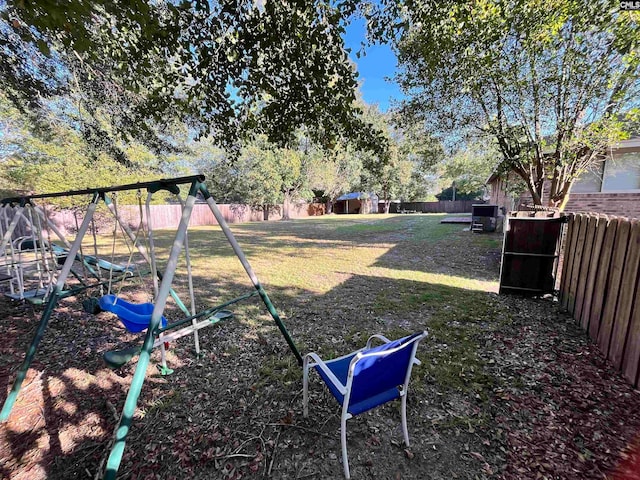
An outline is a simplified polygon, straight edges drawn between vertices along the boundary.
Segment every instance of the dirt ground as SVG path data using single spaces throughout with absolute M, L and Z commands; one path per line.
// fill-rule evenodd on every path
M 402 216 L 392 230 L 358 230 L 359 241 L 347 245 L 355 257 L 375 243 L 393 244 L 375 268 L 394 269 L 397 279 L 359 272 L 336 271 L 342 283 L 323 295 L 265 285 L 302 351 L 317 350 L 326 358 L 361 347 L 370 333 L 382 332 L 389 336 L 425 329 L 431 334 L 418 351 L 423 364 L 414 369 L 408 403 L 411 448 L 403 446 L 398 405 L 392 403 L 348 421 L 348 444 L 352 479 L 640 479 L 637 464 L 640 429 L 640 395 L 624 382 L 553 299 L 529 299 L 495 294 L 499 265 L 499 236 L 473 236 L 452 225 L 440 236 L 420 236 L 435 224 L 422 225 L 419 216 Z M 200 332 L 204 355 L 196 358 L 190 338 L 173 343 L 168 360 L 176 373 L 163 377 L 150 366 L 119 472 L 119 478 L 142 479 L 327 479 L 342 478 L 339 407 L 315 375 L 311 379 L 310 418 L 302 418 L 302 371 L 269 317 L 254 309 L 241 310 L 237 318 Z M 106 351 L 138 342 L 107 311 L 93 316 L 80 310 L 77 300 L 65 300 L 55 312 L 8 423 L 0 425 L 0 478 L 21 480 L 100 478 L 112 437 L 135 366 L 135 361 L 115 371 L 106 368 L 100 356 Z M 5 399 L 39 319 L 41 308 L 0 298 L 4 342 L 0 350 L 0 402 Z M 261 242 L 261 235 L 297 237 L 301 243 L 313 241 L 314 233 L 305 223 L 281 222 L 244 227 L 244 242 Z M 412 270 L 475 279 L 494 286 L 483 291 L 404 278 L 402 272 Z M 330 230 L 345 243 L 350 242 L 349 232 Z

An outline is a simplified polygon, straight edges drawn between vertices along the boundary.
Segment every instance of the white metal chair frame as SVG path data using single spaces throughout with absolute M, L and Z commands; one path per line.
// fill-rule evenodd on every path
M 316 353 L 312 352 L 305 355 L 303 361 L 303 408 L 304 418 L 308 417 L 308 391 L 309 369 L 316 366 L 322 370 L 337 389 L 343 396 L 341 419 L 341 438 L 342 456 L 345 478 L 350 479 L 347 450 L 346 421 L 354 416 L 349 412 L 350 400 L 356 365 L 364 359 L 391 355 L 405 348 L 412 348 L 412 350 L 403 385 L 398 385 L 401 401 L 401 421 L 404 440 L 406 447 L 410 446 L 407 424 L 406 411 L 407 392 L 413 366 L 422 364 L 415 356 L 419 342 L 429 335 L 426 331 L 409 340 L 404 344 L 392 349 L 367 353 L 371 348 L 372 339 L 378 339 L 385 343 L 393 342 L 382 335 L 377 334 L 370 336 L 364 348 L 326 362 L 321 359 Z M 353 356 L 348 369 L 346 384 L 342 383 L 326 364 L 346 359 L 345 358 Z M 372 409 L 384 403 L 368 408 Z
M 52 289 L 55 283 L 58 266 L 52 249 L 48 247 L 51 243 L 48 223 L 43 226 L 41 212 L 31 205 L 17 209 L 15 215 L 16 219 L 10 226 L 7 222 L 7 209 L 12 207 L 8 206 L 2 207 L 6 230 L 3 235 L 2 249 L 4 260 L 2 266 L 11 277 L 9 284 L 12 297 L 17 289 L 16 299 L 24 299 L 28 293 L 37 296 L 41 295 L 46 297 Z M 14 239 L 15 228 L 21 219 L 29 233 Z M 29 292 L 26 291 L 26 287 L 29 282 L 25 274 L 36 272 L 31 280 L 37 280 L 37 288 Z M 24 248 L 24 242 L 30 242 L 30 247 Z M 43 236 L 46 230 L 48 240 Z

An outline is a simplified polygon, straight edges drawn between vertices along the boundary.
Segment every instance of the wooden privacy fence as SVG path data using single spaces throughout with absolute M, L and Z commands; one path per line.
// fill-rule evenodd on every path
M 410 202 L 392 203 L 390 206 L 390 213 L 398 213 L 399 210 L 412 210 L 423 213 L 472 213 L 472 204 L 479 204 L 484 202 L 476 200 L 457 200 L 455 201 L 419 202 Z M 384 212 L 384 201 L 380 205 L 380 212 Z
M 264 211 L 246 205 L 238 204 L 218 204 L 219 209 L 227 223 L 264 221 Z M 176 228 L 181 218 L 182 209 L 179 204 L 150 205 L 153 229 Z M 81 222 L 86 210 L 82 210 L 77 213 L 69 209 L 56 211 L 49 209 L 47 213 L 55 225 L 65 234 L 72 234 L 76 231 L 78 222 Z M 207 204 L 197 203 L 193 208 L 189 226 L 197 226 L 216 225 L 217 223 Z M 290 205 L 289 213 L 291 218 L 302 218 L 324 214 L 324 205 L 302 203 Z M 119 205 L 118 213 L 126 223 L 135 228 L 139 222 L 139 207 L 134 205 Z M 110 214 L 103 212 L 98 212 L 96 225 L 100 233 L 106 233 L 113 230 L 113 220 Z M 269 220 L 278 220 L 282 218 L 283 205 L 275 205 L 270 208 Z
M 640 292 L 638 286 L 640 258 L 640 223 L 636 220 L 591 214 L 571 216 L 568 226 L 560 290 L 560 300 L 562 307 L 567 309 L 610 361 L 630 383 L 637 387 L 640 358 Z

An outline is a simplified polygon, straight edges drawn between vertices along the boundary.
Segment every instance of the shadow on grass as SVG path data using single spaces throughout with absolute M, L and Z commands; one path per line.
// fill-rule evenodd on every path
M 70 312 L 67 305 L 62 305 L 52 319 L 9 418 L 0 428 L 0 477 L 5 478 L 47 478 L 52 474 L 62 478 L 86 478 L 88 473 L 74 470 L 73 464 L 79 458 L 98 464 L 100 459 L 102 443 L 113 429 L 113 415 L 107 405 L 119 405 L 124 391 L 122 378 L 116 377 L 110 378 L 101 364 L 99 348 L 118 343 L 117 335 L 109 324 L 95 319 L 89 320 L 76 312 Z M 15 371 L 24 358 L 24 352 L 40 319 L 41 310 L 24 305 L 28 315 L 17 315 L 7 319 L 7 334 L 3 348 L 3 357 L 12 360 L 0 363 L 0 379 L 3 389 L 0 401 L 4 402 L 6 395 L 15 379 Z M 2 298 L 0 310 L 18 312 L 20 305 L 10 304 Z
M 216 476 L 226 467 L 215 458 L 235 455 L 221 439 L 238 445 L 247 440 L 246 434 L 273 439 L 289 411 L 299 412 L 300 371 L 278 330 L 257 297 L 234 307 L 237 318 L 201 332 L 202 347 L 208 352 L 203 359 L 195 359 L 190 336 L 176 343 L 172 352 L 176 374 L 168 378 L 148 378 L 139 403 L 143 416 L 135 419 L 120 472 L 139 476 L 153 472 L 178 475 L 197 470 L 203 475 Z M 3 425 L 4 443 L 2 474 L 10 478 L 16 471 L 43 472 L 42 478 L 83 478 L 97 469 L 115 424 L 113 407 L 120 412 L 135 363 L 113 373 L 100 364 L 100 353 L 136 339 L 122 331 L 108 314 L 87 318 L 77 303 L 64 306 L 51 323 L 32 369 L 35 376 L 28 380 L 8 424 Z M 413 386 L 416 399 L 433 385 L 465 391 L 480 383 L 481 363 L 477 357 L 477 339 L 491 320 L 471 313 L 486 310 L 489 294 L 418 282 L 355 275 L 322 296 L 303 289 L 267 288 L 302 353 L 313 349 L 328 358 L 361 347 L 371 333 L 382 333 L 392 337 L 427 328 L 431 335 L 418 354 L 426 363 L 415 372 Z M 330 419 L 315 437 L 308 422 L 294 423 L 301 428 L 279 433 L 292 441 L 338 450 L 338 437 L 329 441 L 337 424 L 337 406 L 324 396 L 320 406 L 316 397 L 311 410 Z M 340 473 L 339 461 L 328 464 L 314 456 L 300 460 L 281 452 L 276 464 L 284 471 L 303 467 Z M 207 461 L 182 449 L 164 451 L 158 446 L 158 458 L 149 455 L 149 445 L 174 444 L 178 438 L 218 452 Z M 30 328 L 10 329 L 11 357 L 22 359 L 18 352 L 28 343 L 36 319 L 26 320 Z M 250 476 L 254 465 L 263 468 L 268 452 L 261 445 L 262 457 L 256 453 L 253 464 L 232 461 L 232 466 Z M 202 298 L 210 294 L 211 277 L 194 276 L 195 296 Z M 247 291 L 245 284 L 217 280 L 219 290 L 239 294 Z M 14 378 L 13 366 L 3 361 L 1 378 L 6 392 Z M 403 471 L 410 467 L 399 452 L 384 453 L 382 448 L 374 448 L 376 454 L 404 464 Z M 365 446 L 356 426 L 352 448 L 354 459 Z M 418 444 L 432 438 L 429 430 L 422 432 L 416 428 L 412 436 Z M 189 418 L 197 412 L 199 424 L 211 426 L 211 430 L 194 429 Z M 410 415 L 414 419 L 422 418 L 421 404 L 413 402 Z M 366 466 L 354 461 L 354 474 Z M 168 427 L 157 424 L 160 418 Z M 200 400 L 206 397 L 206 409 Z
M 388 244 L 405 240 L 416 235 L 416 229 L 422 236 L 416 238 L 416 242 L 427 241 L 437 241 L 445 239 L 449 234 L 460 230 L 459 226 L 439 224 L 444 215 L 423 215 L 410 217 L 401 215 L 379 218 L 373 215 L 369 215 L 363 218 L 353 218 L 333 217 L 328 220 L 317 218 L 284 222 L 262 223 L 258 222 L 233 225 L 232 230 L 248 256 L 273 250 L 291 245 L 300 250 L 316 248 L 338 248 L 362 245 Z M 207 255 L 222 256 L 234 255 L 228 251 L 223 235 L 213 228 L 195 228 L 189 233 L 192 243 L 207 252 Z M 161 238 L 172 233 L 168 231 L 158 231 L 157 235 Z
M 340 475 L 340 462 L 317 452 L 339 453 L 337 405 L 315 383 L 311 420 L 300 420 L 300 369 L 259 298 L 233 306 L 237 318 L 200 331 L 204 357 L 195 358 L 191 336 L 175 342 L 168 360 L 177 373 L 167 379 L 148 374 L 120 470 L 122 476 L 160 475 L 164 477 L 234 478 L 236 471 L 249 478 L 262 478 L 273 466 L 282 478 L 294 478 L 306 472 L 326 478 Z M 480 351 L 484 335 L 495 327 L 496 316 L 491 294 L 431 282 L 375 276 L 351 272 L 331 272 L 343 280 L 324 293 L 295 282 L 288 286 L 264 285 L 302 353 L 314 350 L 329 358 L 361 347 L 373 332 L 395 337 L 426 328 L 431 334 L 418 353 L 425 362 L 415 373 L 410 411 L 414 444 L 420 446 L 420 462 L 410 462 L 400 450 L 387 448 L 396 436 L 397 413 L 373 413 L 355 424 L 350 442 L 354 474 L 388 478 L 400 471 L 405 478 L 426 478 L 426 471 L 447 474 L 453 471 L 465 478 L 469 463 L 455 464 L 467 444 L 477 451 L 486 451 L 476 436 L 461 434 L 454 440 L 440 440 L 438 453 L 427 447 L 436 438 L 430 419 L 449 415 L 425 400 L 447 391 L 486 398 L 487 379 Z M 113 373 L 102 365 L 100 353 L 142 340 L 124 332 L 112 315 L 89 316 L 80 311 L 80 300 L 64 304 L 53 317 L 16 408 L 9 423 L 2 426 L 2 476 L 22 474 L 27 478 L 80 478 L 95 474 L 105 454 L 128 388 L 135 362 Z M 374 245 L 385 251 L 375 266 L 395 271 L 412 270 L 431 272 L 433 267 L 402 254 L 410 249 L 416 256 L 428 246 L 444 249 L 458 233 L 459 227 L 439 224 L 439 216 L 394 216 L 379 220 L 357 219 L 234 225 L 233 230 L 248 256 L 259 259 L 275 253 L 304 256 L 304 252 L 319 248 L 332 250 Z M 217 268 L 215 259 L 229 260 L 234 255 L 220 232 L 197 229 L 190 233 L 191 255 L 197 268 L 193 278 L 198 311 L 252 290 L 245 274 Z M 0 368 L 4 398 L 40 315 L 16 317 L 7 335 L 7 349 Z M 167 253 L 171 232 L 157 232 L 159 251 Z M 175 287 L 186 299 L 186 280 L 183 274 L 176 277 Z M 463 419 L 472 414 L 466 399 L 455 415 Z M 167 316 L 174 319 L 180 316 L 173 304 L 168 305 Z M 370 439 L 384 425 L 384 441 Z M 278 447 L 279 440 L 292 446 L 284 450 Z M 142 297 L 153 290 L 146 284 Z
M 376 261 L 375 266 L 392 269 L 446 275 L 467 279 L 496 282 L 498 280 L 501 245 L 502 238 L 501 234 L 474 234 L 461 228 L 457 225 L 439 224 L 439 216 L 419 217 L 408 228 L 410 239 L 395 245 Z
M 502 473 L 509 454 L 513 465 L 521 447 L 511 448 L 506 437 L 514 433 L 528 434 L 530 426 L 547 418 L 535 405 L 541 404 L 571 412 L 582 403 L 583 391 L 570 389 L 573 381 L 554 360 L 566 347 L 551 306 L 506 300 L 475 287 L 472 281 L 455 286 L 456 279 L 485 277 L 473 272 L 483 264 L 467 260 L 494 248 L 498 237 L 471 236 L 450 226 L 442 228 L 428 216 L 407 216 L 368 223 L 295 222 L 234 226 L 243 247 L 252 252 L 251 261 L 302 353 L 314 350 L 327 359 L 362 347 L 371 333 L 383 333 L 392 338 L 425 329 L 431 334 L 417 352 L 423 364 L 414 371 L 408 408 L 409 428 L 413 447 L 406 452 L 402 446 L 397 405 L 388 405 L 349 421 L 349 449 L 352 473 L 359 478 L 489 478 Z M 121 478 L 340 478 L 339 407 L 314 376 L 311 385 L 310 418 L 301 417 L 301 371 L 265 308 L 256 298 L 233 307 L 236 318 L 201 331 L 202 358 L 195 357 L 191 337 L 176 341 L 169 353 L 169 364 L 176 369 L 172 377 L 162 378 L 149 371 L 120 469 Z M 94 475 L 106 453 L 116 420 L 113 411 L 120 412 L 135 363 L 113 372 L 101 366 L 100 353 L 140 339 L 124 333 L 113 316 L 104 313 L 92 318 L 79 312 L 79 300 L 62 306 L 52 320 L 18 406 L 25 409 L 0 428 L 0 475 L 12 478 L 84 478 Z M 220 234 L 197 230 L 191 234 L 195 288 L 199 310 L 251 290 L 245 274 L 227 262 L 233 255 Z M 37 321 L 29 308 L 1 303 L 0 308 L 8 320 L 0 365 L 0 380 L 5 396 Z M 285 266 L 303 271 L 332 262 L 338 247 L 354 257 L 353 263 L 335 262 L 321 272 L 337 280 L 321 286 L 277 276 L 288 258 L 302 251 L 300 263 Z M 597 412 L 600 431 L 620 430 L 603 411 Z M 578 344 L 567 351 L 578 372 L 583 354 Z M 564 432 L 565 421 L 555 440 L 571 445 L 581 442 Z M 604 404 L 621 419 L 624 405 L 613 398 Z M 330 248 L 317 264 L 310 264 L 309 257 L 328 244 Z M 183 273 L 176 278 L 176 289 L 184 295 L 186 285 Z M 541 343 L 534 334 L 543 326 L 549 330 Z M 160 247 L 166 250 L 168 234 L 158 233 Z M 360 257 L 369 245 L 373 251 L 363 266 Z M 172 304 L 166 312 L 171 319 L 180 316 Z M 550 402 L 543 403 L 541 385 L 549 391 Z M 588 478 L 588 464 L 575 478 Z M 609 379 L 598 366 L 594 374 Z M 152 291 L 146 284 L 141 298 Z M 439 275 L 454 278 L 446 284 Z M 521 324 L 509 327 L 516 316 Z M 525 400 L 510 404 L 519 395 Z

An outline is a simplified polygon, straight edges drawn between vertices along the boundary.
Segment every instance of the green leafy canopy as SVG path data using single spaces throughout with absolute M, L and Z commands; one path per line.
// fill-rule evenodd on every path
M 640 54 L 640 13 L 619 11 L 619 2 L 600 0 L 483 0 L 471 1 L 449 0 L 408 0 L 404 2 L 383 0 L 360 7 L 368 20 L 370 37 L 374 40 L 392 42 L 397 51 L 401 68 L 397 77 L 408 98 L 401 108 L 402 115 L 427 124 L 451 143 L 458 142 L 466 133 L 483 134 L 494 139 L 499 148 L 504 168 L 518 174 L 525 182 L 535 203 L 562 206 L 576 177 L 591 165 L 601 161 L 608 147 L 625 136 L 619 118 L 638 106 Z M 550 185 L 548 197 L 544 198 L 543 185 L 547 179 Z
M 77 0 L 59 3 L 10 1 L 0 4 L 0 81 L 10 99 L 23 110 L 35 113 L 50 107 L 48 99 L 68 95 L 72 88 L 76 91 L 75 99 L 87 113 L 84 132 L 89 140 L 110 137 L 138 140 L 159 150 L 172 150 L 172 142 L 163 135 L 164 129 L 174 121 L 185 122 L 197 136 L 210 136 L 219 145 L 233 149 L 243 137 L 259 132 L 281 146 L 291 142 L 296 129 L 305 125 L 316 139 L 329 143 L 339 137 L 349 138 L 368 148 L 380 148 L 380 139 L 362 119 L 354 104 L 357 81 L 353 66 L 349 62 L 341 35 L 344 31 L 343 12 L 326 0 L 268 1 L 240 0 L 160 2 L 138 0 L 131 2 L 101 0 L 86 2 Z M 107 123 L 91 121 L 100 115 Z

